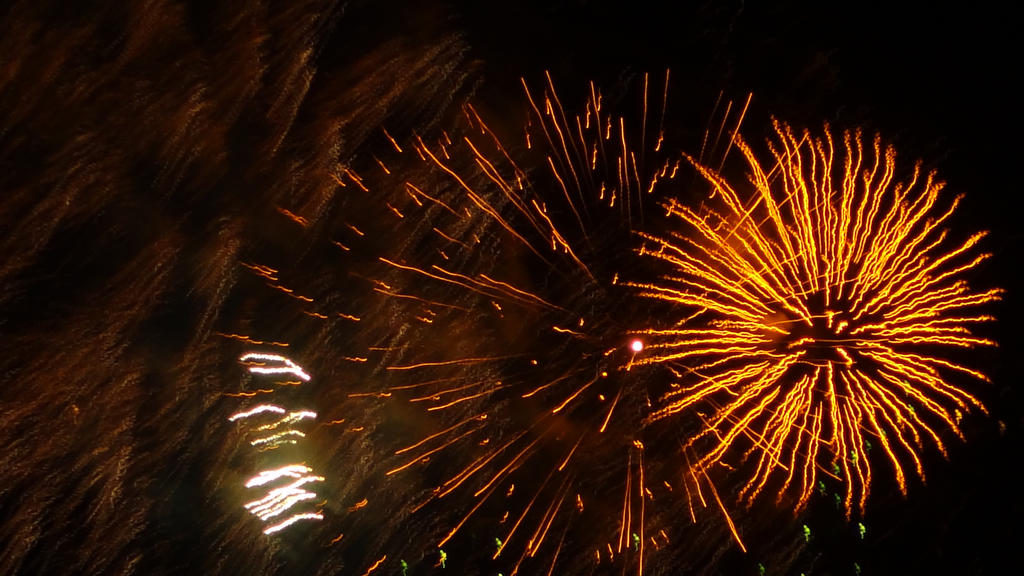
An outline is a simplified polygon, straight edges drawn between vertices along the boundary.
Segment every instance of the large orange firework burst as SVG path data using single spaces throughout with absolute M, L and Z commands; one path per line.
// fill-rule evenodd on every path
M 828 476 L 844 483 L 846 513 L 865 508 L 873 473 L 884 460 L 904 494 L 910 469 L 923 479 L 922 451 L 930 444 L 944 454 L 946 429 L 963 438 L 959 423 L 964 412 L 986 410 L 978 399 L 954 383 L 963 380 L 987 380 L 985 375 L 960 363 L 955 350 L 995 344 L 973 333 L 971 327 L 993 320 L 977 308 L 999 298 L 1000 290 L 974 291 L 963 277 L 989 256 L 976 250 L 983 231 L 958 244 L 949 241 L 945 228 L 961 198 L 944 205 L 939 198 L 944 184 L 918 165 L 900 179 L 893 149 L 854 133 L 812 135 L 775 122 L 775 137 L 768 142 L 771 161 L 765 164 L 742 138 L 734 140 L 749 168 L 749 187 L 740 187 L 692 158 L 691 163 L 710 185 L 710 197 L 698 210 L 671 200 L 663 204 L 669 216 L 681 222 L 678 233 L 666 236 L 645 235 L 641 254 L 664 261 L 673 270 L 657 282 L 636 285 L 642 295 L 680 306 L 679 321 L 666 329 L 640 330 L 650 340 L 642 364 L 663 363 L 678 370 L 679 379 L 649 418 L 658 421 L 688 411 L 701 417 L 703 426 L 683 447 L 699 470 L 721 464 L 741 470 L 745 480 L 739 496 L 749 502 L 765 491 L 794 496 L 799 510 Z

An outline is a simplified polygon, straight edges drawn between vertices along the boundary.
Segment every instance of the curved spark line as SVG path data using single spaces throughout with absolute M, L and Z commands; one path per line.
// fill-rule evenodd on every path
M 294 423 L 306 418 L 313 419 L 317 417 L 317 413 L 307 410 L 289 412 L 284 418 L 282 418 L 275 422 L 260 426 L 256 430 L 260 431 L 277 429 L 280 426 Z
M 233 422 L 266 412 L 281 414 L 287 413 L 285 409 L 275 405 L 264 404 L 256 406 L 248 410 L 236 413 L 228 418 L 229 421 Z
M 311 482 L 324 482 L 324 477 L 320 476 L 306 475 L 300 477 L 288 485 L 270 490 L 265 497 L 248 503 L 244 507 L 252 513 L 264 520 L 278 515 L 289 509 L 297 502 L 315 498 L 316 494 L 300 487 Z
M 293 436 L 301 438 L 306 436 L 305 434 L 297 430 L 289 429 L 269 436 L 255 439 L 250 442 L 251 445 L 256 446 L 286 442 L 295 442 L 288 436 Z
M 258 353 L 247 353 L 240 358 L 240 362 L 251 364 L 247 367 L 251 373 L 258 374 L 293 374 L 305 381 L 309 381 L 312 378 L 299 366 L 286 357 L 274 354 Z M 279 366 L 272 366 L 262 365 L 266 362 L 277 362 L 284 365 Z
M 645 352 L 634 364 L 668 363 L 685 366 L 692 378 L 666 394 L 651 420 L 663 419 L 685 410 L 710 409 L 703 428 L 684 448 L 697 450 L 699 470 L 738 458 L 750 475 L 740 496 L 750 501 L 770 486 L 780 497 L 795 490 L 798 509 L 805 505 L 822 474 L 844 481 L 846 514 L 855 506 L 863 513 L 872 477 L 871 446 L 879 448 L 905 494 L 908 463 L 923 480 L 924 472 L 919 452 L 926 442 L 947 454 L 938 427 L 945 426 L 963 439 L 959 424 L 963 412 L 986 409 L 977 398 L 946 380 L 952 374 L 988 381 L 985 375 L 939 355 L 944 349 L 994 345 L 993 341 L 973 335 L 970 327 L 994 318 L 966 311 L 998 299 L 1002 290 L 972 291 L 962 276 L 990 256 L 971 254 L 983 232 L 949 249 L 943 229 L 961 198 L 942 210 L 936 207 L 942 183 L 916 166 L 907 180 L 897 180 L 894 149 L 882 146 L 878 137 L 866 146 L 858 133 L 844 133 L 838 143 L 827 130 L 820 139 L 775 122 L 776 138 L 768 143 L 774 164 L 764 165 L 740 137 L 735 140 L 748 165 L 753 193 L 748 200 L 724 177 L 689 157 L 689 161 L 713 188 L 708 204 L 697 211 L 673 201 L 664 204 L 667 214 L 683 221 L 691 231 L 668 238 L 647 235 L 640 253 L 666 262 L 673 271 L 656 284 L 634 285 L 642 295 L 696 310 L 671 328 L 639 330 L 648 340 Z
M 313 470 L 305 465 L 287 465 L 277 469 L 261 471 L 261 472 L 246 482 L 245 487 L 249 488 L 266 484 L 285 476 L 293 478 L 301 478 L 307 473 Z
M 271 534 L 281 530 L 301 520 L 323 520 L 323 515 L 319 513 L 303 513 L 301 514 L 296 514 L 277 524 L 269 526 L 264 530 L 264 534 Z

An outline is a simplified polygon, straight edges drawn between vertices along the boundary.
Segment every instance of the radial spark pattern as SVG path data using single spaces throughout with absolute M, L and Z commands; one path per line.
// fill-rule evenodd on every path
M 425 549 L 432 553 L 413 567 L 437 563 L 457 572 L 570 573 L 594 564 L 619 564 L 640 574 L 647 560 L 670 542 L 664 523 L 650 521 L 649 502 L 668 490 L 651 481 L 644 444 L 638 438 L 646 408 L 646 383 L 630 364 L 638 351 L 627 336 L 638 300 L 619 280 L 619 271 L 635 262 L 632 231 L 643 219 L 643 207 L 664 183 L 672 182 L 683 159 L 659 149 L 667 82 L 638 85 L 639 117 L 628 123 L 592 84 L 580 112 L 565 112 L 549 77 L 541 91 L 524 88 L 528 125 L 509 134 L 486 123 L 474 107 L 465 107 L 462 129 L 435 139 L 415 136 L 405 142 L 384 131 L 387 146 L 368 168 L 346 169 L 337 180 L 369 204 L 368 215 L 349 209 L 336 232 L 332 257 L 345 259 L 345 269 L 358 271 L 343 309 L 319 304 L 328 300 L 306 289 L 318 312 L 311 317 L 358 327 L 346 345 L 352 377 L 343 402 L 348 406 L 379 406 L 381 416 L 365 423 L 361 416 L 345 424 L 353 433 L 370 435 L 385 422 L 394 422 L 382 440 L 380 484 L 403 496 L 386 512 L 425 526 L 413 537 L 387 544 L 393 564 Z M 383 506 L 388 489 L 369 494 L 368 510 Z M 401 190 L 377 205 L 381 190 Z
M 797 509 L 829 478 L 844 483 L 846 513 L 865 507 L 873 472 L 885 460 L 902 492 L 906 491 L 908 469 L 925 478 L 921 453 L 929 444 L 945 454 L 945 428 L 962 437 L 959 420 L 967 410 L 986 411 L 981 402 L 954 382 L 988 379 L 957 359 L 958 350 L 995 344 L 972 333 L 971 327 L 993 319 L 977 309 L 998 298 L 1001 290 L 973 291 L 963 277 L 989 256 L 975 252 L 983 232 L 957 244 L 949 240 L 946 228 L 961 198 L 945 205 L 939 200 L 943 184 L 917 165 L 901 180 L 894 151 L 876 139 L 865 143 L 858 132 L 816 137 L 776 122 L 776 137 L 768 143 L 772 162 L 764 164 L 741 138 L 736 142 L 749 167 L 750 193 L 691 158 L 691 162 L 712 187 L 710 197 L 697 211 L 673 201 L 664 204 L 669 215 L 682 221 L 678 234 L 665 237 L 647 236 L 641 254 L 664 261 L 673 270 L 656 283 L 637 285 L 642 295 L 680 305 L 680 321 L 666 329 L 642 329 L 649 342 L 640 363 L 665 363 L 679 370 L 679 380 L 650 418 L 657 421 L 687 410 L 703 419 L 702 431 L 689 439 L 684 448 L 701 470 L 722 463 L 746 473 L 741 498 L 752 499 L 766 490 L 794 496 Z

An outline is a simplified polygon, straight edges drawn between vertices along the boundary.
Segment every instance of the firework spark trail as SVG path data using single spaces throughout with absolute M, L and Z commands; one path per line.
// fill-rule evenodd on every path
M 365 274 L 382 312 L 405 321 L 402 335 L 371 343 L 365 354 L 389 380 L 382 395 L 424 410 L 438 425 L 409 440 L 384 466 L 395 482 L 439 476 L 407 510 L 433 517 L 452 515 L 449 524 L 440 528 L 433 545 L 449 549 L 471 525 L 479 531 L 499 508 L 505 511 L 493 561 L 507 561 L 506 574 L 554 567 L 572 523 L 580 526 L 586 498 L 612 502 L 619 480 L 597 487 L 585 469 L 621 460 L 613 475 L 633 479 L 628 495 L 629 521 L 621 527 L 598 519 L 590 529 L 607 524 L 604 542 L 619 542 L 616 554 L 606 557 L 641 572 L 652 551 L 645 535 L 657 532 L 644 524 L 649 491 L 633 436 L 640 428 L 639 408 L 646 400 L 645 385 L 628 385 L 631 365 L 644 342 L 628 338 L 623 301 L 631 297 L 608 258 L 609 244 L 631 261 L 631 228 L 644 220 L 642 205 L 662 184 L 674 180 L 683 158 L 661 152 L 663 122 L 652 114 L 634 125 L 606 110 L 602 94 L 593 83 L 580 115 L 567 115 L 549 75 L 540 94 L 523 85 L 531 113 L 524 146 L 507 145 L 472 106 L 464 108 L 465 134 L 429 140 L 417 135 L 406 145 L 385 134 L 398 158 L 375 156 L 381 180 L 361 174 L 339 174 L 339 182 L 359 181 L 367 191 L 401 180 L 405 198 L 391 198 L 378 214 L 428 239 L 413 248 L 392 241 L 376 259 L 378 272 Z M 375 223 L 344 222 L 337 242 L 348 255 L 367 245 Z M 539 329 L 535 335 L 517 334 L 526 320 Z M 659 102 L 650 108 L 664 112 L 662 90 L 653 90 Z M 527 170 L 518 164 L 524 156 L 538 156 Z M 408 178 L 401 167 L 411 161 L 418 166 Z M 586 513 L 599 517 L 603 503 Z M 358 398 L 381 398 L 369 391 Z M 644 110 L 649 96 L 645 81 Z
M 667 418 L 685 410 L 711 408 L 704 427 L 683 449 L 696 449 L 698 470 L 739 458 L 747 475 L 741 497 L 750 501 L 772 486 L 780 498 L 793 492 L 798 510 L 806 504 L 822 472 L 845 482 L 844 509 L 865 511 L 875 460 L 868 452 L 873 444 L 881 447 L 901 491 L 907 492 L 907 462 L 924 478 L 920 454 L 927 441 L 945 455 L 940 426 L 963 438 L 959 423 L 963 412 L 985 409 L 980 401 L 948 379 L 956 375 L 987 381 L 985 375 L 948 358 L 947 350 L 995 345 L 991 340 L 972 334 L 971 326 L 994 320 L 991 316 L 967 311 L 998 299 L 1002 290 L 973 291 L 962 277 L 990 255 L 971 255 L 984 232 L 950 248 L 945 227 L 961 198 L 942 211 L 936 208 L 942 183 L 916 165 L 907 180 L 898 180 L 895 152 L 876 138 L 866 145 L 859 133 L 845 132 L 837 143 L 827 128 L 821 138 L 775 122 L 776 138 L 768 143 L 772 163 L 765 165 L 741 137 L 734 138 L 748 165 L 753 192 L 748 199 L 728 180 L 691 157 L 689 161 L 713 188 L 708 205 L 698 212 L 671 200 L 663 204 L 668 215 L 683 222 L 686 231 L 668 237 L 640 234 L 647 241 L 640 254 L 664 261 L 673 271 L 656 283 L 633 285 L 641 295 L 696 311 L 673 328 L 638 330 L 648 341 L 638 365 L 663 363 L 682 366 L 695 377 L 666 394 L 650 421 Z
M 339 163 L 358 155 L 383 123 L 429 132 L 467 90 L 466 43 L 449 17 L 454 9 L 415 9 L 415 29 L 431 33 L 412 37 L 395 30 L 395 7 L 373 2 L 354 12 L 335 0 L 304 0 L 271 6 L 258 2 L 157 2 L 116 7 L 82 6 L 67 18 L 52 18 L 62 4 L 48 0 L 6 2 L 0 18 L 4 73 L 0 74 L 0 156 L 4 165 L 0 212 L 3 226 L 0 298 L 3 348 L 5 453 L 0 573 L 216 573 L 228 557 L 235 572 L 272 573 L 278 546 L 226 524 L 233 516 L 213 513 L 208 495 L 236 473 L 230 465 L 238 447 L 218 432 L 236 427 L 222 418 L 255 401 L 288 405 L 264 386 L 241 395 L 223 394 L 212 422 L 208 383 L 223 379 L 225 352 L 233 362 L 244 349 L 278 350 L 281 345 L 257 334 L 295 340 L 295 307 L 309 303 L 280 291 L 257 290 L 238 262 L 273 261 L 287 280 L 295 255 L 293 230 L 317 230 L 341 197 L 329 176 Z M 335 51 L 356 35 L 365 40 Z M 238 422 L 246 431 L 255 419 Z
M 310 376 L 299 366 L 286 357 L 274 354 L 253 353 L 249 353 L 242 356 L 239 360 L 241 363 L 249 365 L 249 372 L 256 374 L 292 374 L 306 381 L 310 381 Z M 276 362 L 282 364 L 277 366 L 266 365 L 265 362 Z
M 247 503 L 243 507 L 264 522 L 283 514 L 298 504 L 317 498 L 316 493 L 301 487 L 312 482 L 323 482 L 325 477 L 311 474 L 312 469 L 304 464 L 289 464 L 280 467 L 261 471 L 246 481 L 244 487 L 251 488 L 267 486 L 265 496 Z M 306 435 L 292 426 L 306 419 L 315 420 L 318 414 L 308 410 L 289 411 L 280 406 L 272 404 L 258 404 L 232 415 L 227 419 L 232 422 L 254 419 L 260 420 L 270 413 L 284 416 L 264 424 L 253 425 L 250 430 L 256 434 L 249 444 L 262 450 L 275 449 L 287 444 L 297 444 L 296 438 L 302 438 Z M 264 353 L 246 353 L 238 359 L 252 375 L 262 376 L 294 375 L 308 382 L 311 378 L 299 365 L 283 355 Z M 321 512 L 300 512 L 292 514 L 281 521 L 266 527 L 263 533 L 269 535 L 280 531 L 301 520 L 323 520 Z M 273 487 L 281 478 L 291 478 L 291 482 L 281 486 Z

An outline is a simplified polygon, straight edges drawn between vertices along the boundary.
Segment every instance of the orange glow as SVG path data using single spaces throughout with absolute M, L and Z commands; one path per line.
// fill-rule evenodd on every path
M 896 154 L 877 139 L 865 143 L 858 132 L 816 137 L 775 122 L 775 137 L 768 142 L 772 163 L 764 164 L 738 134 L 733 141 L 747 162 L 749 181 L 742 187 L 690 157 L 686 157 L 712 189 L 699 211 L 671 200 L 662 203 L 668 216 L 684 224 L 679 234 L 668 238 L 644 234 L 640 254 L 662 261 L 673 270 L 657 283 L 632 285 L 643 296 L 691 309 L 672 328 L 637 330 L 647 341 L 633 365 L 662 363 L 683 368 L 678 384 L 662 397 L 650 420 L 665 419 L 685 410 L 701 410 L 706 426 L 683 447 L 698 454 L 694 466 L 701 472 L 719 463 L 733 466 L 748 475 L 739 496 L 749 501 L 765 492 L 791 497 L 796 510 L 806 505 L 822 473 L 844 483 L 846 513 L 865 508 L 873 472 L 879 460 L 887 460 L 900 489 L 906 492 L 906 462 L 924 477 L 918 452 L 924 448 L 923 437 L 945 455 L 940 426 L 962 437 L 958 414 L 973 409 L 984 412 L 983 403 L 948 379 L 955 375 L 987 380 L 985 375 L 941 356 L 943 350 L 995 345 L 992 341 L 972 334 L 971 326 L 993 318 L 963 311 L 1000 299 L 1001 289 L 972 290 L 963 276 L 990 256 L 970 254 L 985 233 L 975 234 L 961 244 L 947 247 L 945 226 L 960 200 L 943 210 L 936 210 L 943 183 L 916 165 L 902 181 L 897 176 Z M 881 449 L 869 457 L 870 445 Z

